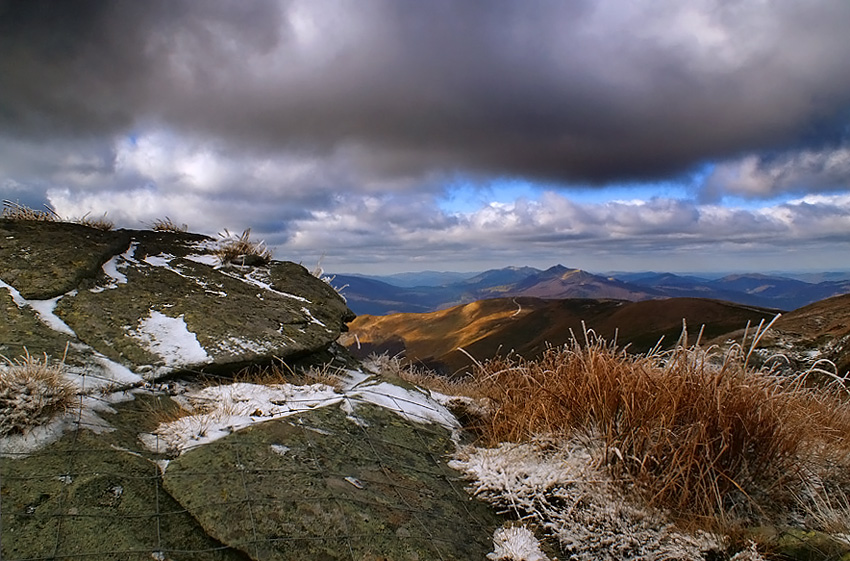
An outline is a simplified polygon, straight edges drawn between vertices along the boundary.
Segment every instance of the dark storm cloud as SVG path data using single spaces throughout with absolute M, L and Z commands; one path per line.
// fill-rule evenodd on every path
M 402 189 L 418 183 L 406 180 L 434 170 L 521 176 L 558 181 L 604 182 L 670 176 L 708 159 L 716 160 L 765 150 L 822 149 L 842 142 L 850 99 L 850 3 L 840 0 L 806 2 L 704 1 L 605 2 L 404 0 L 337 1 L 84 1 L 8 0 L 0 3 L 0 125 L 5 135 L 35 139 L 127 134 L 136 128 L 165 128 L 190 137 L 215 137 L 229 147 L 269 154 L 292 150 L 334 156 L 349 154 L 348 166 L 361 178 L 380 178 Z

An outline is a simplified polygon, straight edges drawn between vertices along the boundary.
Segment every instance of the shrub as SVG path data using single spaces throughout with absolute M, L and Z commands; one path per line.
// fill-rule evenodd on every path
M 247 228 L 241 235 L 236 236 L 225 230 L 224 234 L 219 234 L 222 239 L 218 247 L 213 253 L 219 259 L 222 264 L 236 264 L 246 266 L 251 266 L 268 264 L 272 258 L 272 251 L 268 249 L 263 241 L 256 242 L 249 240 L 251 229 Z
M 0 364 L 0 436 L 16 433 L 24 433 L 29 429 L 49 421 L 55 414 L 63 412 L 71 405 L 75 393 L 72 387 L 62 376 L 64 362 L 50 363 L 46 354 L 43 359 L 31 356 L 27 351 L 25 356 L 12 360 L 0 355 L 5 364 Z
M 61 221 L 61 217 L 51 208 L 45 204 L 45 210 L 36 210 L 22 204 L 8 200 L 3 200 L 3 209 L 0 218 L 12 220 L 35 221 Z

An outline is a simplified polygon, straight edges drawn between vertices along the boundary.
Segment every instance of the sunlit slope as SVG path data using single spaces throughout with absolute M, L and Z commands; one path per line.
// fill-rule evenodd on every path
M 361 316 L 352 322 L 344 343 L 358 353 L 381 352 L 402 353 L 409 358 L 450 373 L 470 365 L 469 357 L 457 350 L 460 346 L 479 361 L 512 350 L 527 358 L 537 356 L 548 344 L 559 345 L 569 340 L 572 332 L 582 337 L 582 323 L 607 338 L 617 337 L 620 345 L 631 344 L 633 350 L 642 351 L 651 347 L 663 336 L 668 344 L 675 343 L 682 330 L 682 320 L 686 320 L 691 336 L 695 337 L 701 325 L 705 324 L 705 337 L 715 337 L 742 327 L 749 321 L 757 322 L 763 318 L 772 319 L 775 311 L 708 299 L 682 298 L 636 302 L 584 299 L 547 300 L 522 297 L 484 300 L 436 312 L 417 314 L 395 314 L 384 316 Z
M 763 339 L 760 347 L 764 348 L 764 355 L 781 354 L 797 370 L 806 369 L 814 365 L 817 360 L 824 360 L 833 363 L 835 373 L 844 376 L 850 371 L 850 294 L 825 299 L 784 314 L 775 323 Z M 819 365 L 829 371 L 834 370 L 828 363 Z

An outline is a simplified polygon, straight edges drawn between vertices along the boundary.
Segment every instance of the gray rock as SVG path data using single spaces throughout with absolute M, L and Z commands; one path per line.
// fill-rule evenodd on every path
M 408 561 L 433 559 L 456 560 L 483 560 L 492 547 L 493 530 L 500 525 L 497 516 L 482 503 L 469 500 L 457 475 L 442 459 L 454 448 L 448 431 L 440 426 L 414 424 L 382 408 L 364 404 L 357 408 L 358 425 L 337 407 L 327 407 L 284 419 L 263 423 L 190 451 L 171 462 L 164 478 L 165 489 L 197 519 L 210 536 L 259 560 L 346 560 L 350 559 Z
M 76 557 L 102 560 L 153 559 L 176 561 L 369 560 L 373 561 L 482 560 L 492 548 L 491 536 L 502 521 L 488 506 L 468 496 L 458 473 L 447 466 L 444 457 L 454 449 L 450 431 L 438 425 L 411 421 L 393 411 L 360 401 L 349 414 L 337 403 L 276 420 L 262 422 L 186 452 L 175 459 L 141 445 L 140 433 L 150 434 L 159 424 L 179 417 L 179 409 L 169 396 L 134 390 L 134 399 L 99 409 L 103 422 L 95 433 L 90 420 L 40 450 L 19 455 L 0 448 L 0 482 L 2 525 L 0 558 L 14 560 Z
M 144 449 L 138 450 L 137 431 L 150 427 L 153 421 L 151 413 L 157 410 L 156 397 L 140 396 L 136 400 L 116 406 L 117 414 L 105 415 L 114 429 L 96 434 L 83 426 L 34 454 L 0 457 L 0 492 L 2 496 L 2 547 L 0 559 L 27 559 L 80 558 L 113 561 L 132 559 L 168 559 L 172 561 L 246 561 L 245 555 L 210 538 L 193 518 L 162 487 L 160 468 L 154 463 L 155 456 L 143 454 Z
M 232 370 L 251 363 L 299 357 L 327 349 L 354 316 L 334 289 L 299 265 L 279 261 L 260 266 L 219 266 L 214 253 L 219 241 L 193 234 L 124 230 L 104 232 L 75 224 L 0 220 L 0 279 L 6 286 L 0 284 L 0 314 L 5 321 L 0 327 L 0 353 L 13 357 L 23 353 L 23 348 L 61 358 L 70 341 L 71 364 L 83 363 L 93 377 L 114 378 L 123 367 L 148 379 L 187 369 Z M 117 378 L 126 382 L 132 378 L 125 372 Z

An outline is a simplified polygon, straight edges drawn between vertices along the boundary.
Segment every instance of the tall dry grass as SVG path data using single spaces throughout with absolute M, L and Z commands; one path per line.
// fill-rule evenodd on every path
M 177 224 L 167 216 L 163 219 L 155 219 L 151 225 L 151 229 L 158 232 L 177 233 L 184 233 L 188 231 L 188 224 Z
M 62 221 L 61 217 L 51 208 L 45 204 L 45 210 L 39 210 L 33 209 L 21 203 L 8 200 L 3 200 L 3 208 L 0 212 L 0 218 L 12 220 L 33 221 Z
M 104 231 L 110 231 L 114 229 L 115 224 L 112 220 L 108 219 L 105 212 L 101 217 L 89 217 L 90 212 L 79 218 L 70 220 L 72 222 L 88 227 Z
M 570 345 L 550 349 L 538 360 L 524 360 L 518 357 L 496 358 L 477 365 L 472 382 L 465 386 L 494 404 L 492 413 L 478 429 L 490 443 L 524 441 L 541 435 L 590 436 L 600 444 L 599 462 L 638 491 L 652 504 L 691 520 L 761 520 L 799 506 L 799 494 L 824 476 L 831 478 L 838 487 L 850 488 L 850 397 L 842 385 L 812 387 L 803 376 L 792 378 L 777 376 L 770 370 L 754 370 L 748 363 L 755 341 L 747 353 L 741 344 L 721 352 L 716 348 L 703 349 L 683 341 L 672 351 L 656 349 L 644 355 L 632 355 L 586 330 L 581 341 L 574 337 Z M 843 474 L 844 481 L 834 481 L 836 474 Z

